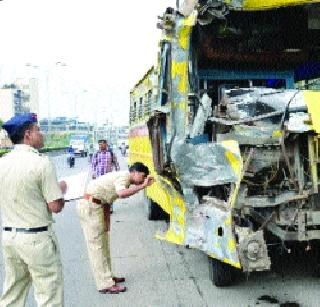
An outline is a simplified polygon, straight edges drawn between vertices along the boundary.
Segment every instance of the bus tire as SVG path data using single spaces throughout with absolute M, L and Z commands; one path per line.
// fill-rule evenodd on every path
M 213 284 L 217 287 L 224 287 L 229 286 L 234 283 L 235 279 L 236 269 L 234 268 L 230 265 L 222 262 L 216 259 L 209 257 L 209 270 L 210 278 Z

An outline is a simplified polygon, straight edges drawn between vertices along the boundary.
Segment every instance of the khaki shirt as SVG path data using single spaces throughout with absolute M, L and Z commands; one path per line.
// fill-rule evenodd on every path
M 87 189 L 87 193 L 91 195 L 95 198 L 99 199 L 104 202 L 110 204 L 114 202 L 118 197 L 117 192 L 124 189 L 128 188 L 130 184 L 129 177 L 129 171 L 120 171 L 118 172 L 111 172 L 101 176 L 96 179 L 89 182 Z
M 46 226 L 52 224 L 52 213 L 48 210 L 47 203 L 63 198 L 57 179 L 55 169 L 48 157 L 43 156 L 35 149 L 27 145 L 19 144 L 9 153 L 0 159 L 0 204 L 2 220 L 2 226 L 13 227 L 21 227 L 25 228 Z

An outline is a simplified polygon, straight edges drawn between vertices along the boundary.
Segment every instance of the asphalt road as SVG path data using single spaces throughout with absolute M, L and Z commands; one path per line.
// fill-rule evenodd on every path
M 111 235 L 112 257 L 114 271 L 117 275 L 126 277 L 127 292 L 116 295 L 102 295 L 97 292 L 91 271 L 85 244 L 76 211 L 74 202 L 67 204 L 63 212 L 55 216 L 55 228 L 60 244 L 62 258 L 64 269 L 65 293 L 65 306 L 70 307 L 121 306 L 194 306 L 198 307 L 207 306 L 227 307 L 232 306 L 307 306 L 315 307 L 320 306 L 319 300 L 320 278 L 313 277 L 313 268 L 309 259 L 290 255 L 278 259 L 277 271 L 256 273 L 249 276 L 240 278 L 236 284 L 227 288 L 215 288 L 209 279 L 208 260 L 206 255 L 198 251 L 156 240 L 154 236 L 158 229 L 165 228 L 165 221 L 153 222 L 147 220 L 143 194 L 141 193 L 125 200 L 117 201 L 114 206 Z M 51 157 L 57 167 L 58 177 L 74 174 L 87 169 L 89 165 L 86 158 L 77 158 L 75 168 L 68 168 L 65 155 Z M 31 292 L 26 306 L 36 306 Z M 3 264 L 1 256 L 1 269 L 0 282 L 3 283 Z M 120 158 L 121 169 L 126 169 L 126 161 Z M 287 301 L 293 303 L 285 305 Z

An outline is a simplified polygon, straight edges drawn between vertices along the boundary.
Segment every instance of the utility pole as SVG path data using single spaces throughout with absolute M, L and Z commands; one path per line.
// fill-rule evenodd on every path
M 51 132 L 52 134 L 51 127 L 51 112 L 50 101 L 49 84 L 49 74 L 47 71 L 46 76 L 46 88 L 47 94 L 48 112 L 48 130 L 47 132 L 48 144 L 52 145 L 51 144 L 52 139 L 51 136 Z
M 50 101 L 51 101 L 50 93 L 49 80 L 50 68 L 44 69 L 40 69 L 42 68 L 37 65 L 35 65 L 31 63 L 26 63 L 25 66 L 32 68 L 38 71 L 41 70 L 45 73 L 45 78 L 47 97 L 47 104 L 48 104 L 47 108 L 48 122 L 47 131 L 47 135 L 48 143 L 50 144 L 52 140 L 52 128 L 51 109 L 51 105 Z M 63 67 L 68 66 L 64 63 L 59 61 L 54 64 L 53 68 L 59 67 Z

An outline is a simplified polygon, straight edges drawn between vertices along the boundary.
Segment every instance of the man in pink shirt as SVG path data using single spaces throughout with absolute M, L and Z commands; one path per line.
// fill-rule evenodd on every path
M 102 139 L 98 141 L 99 146 L 99 150 L 93 155 L 92 160 L 92 178 L 94 179 L 107 173 L 113 171 L 113 167 L 117 172 L 120 169 L 118 164 L 116 155 L 113 152 L 109 147 L 107 141 L 104 139 Z

